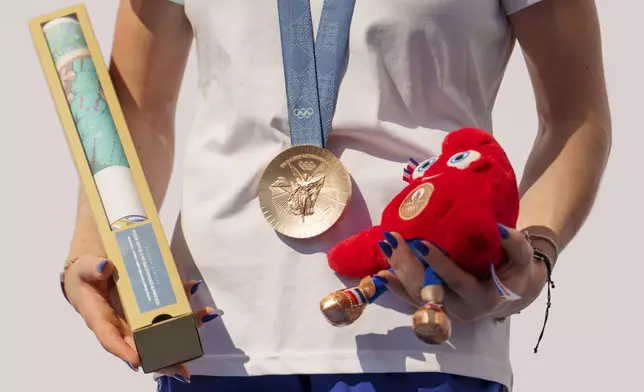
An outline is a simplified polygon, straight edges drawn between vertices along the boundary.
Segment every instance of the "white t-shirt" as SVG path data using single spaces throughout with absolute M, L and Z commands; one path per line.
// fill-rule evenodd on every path
M 504 71 L 515 42 L 506 16 L 540 0 L 358 0 L 351 29 L 349 65 L 342 83 L 328 148 L 340 158 L 354 179 L 354 195 L 344 218 L 330 231 L 316 239 L 295 241 L 279 237 L 263 218 L 258 201 L 258 184 L 264 168 L 290 142 L 276 0 L 185 0 L 185 11 L 195 30 L 198 59 L 198 94 L 196 115 L 187 146 L 181 218 L 185 244 L 179 234 L 172 242 L 184 279 L 204 279 L 205 284 L 194 299 L 194 306 L 211 305 L 225 312 L 223 317 L 202 327 L 205 356 L 190 365 L 193 374 L 238 376 L 271 374 L 389 372 L 443 372 L 481 378 L 511 385 L 512 373 L 509 358 L 509 322 L 485 321 L 468 325 L 455 324 L 450 345 L 430 346 L 418 341 L 411 329 L 411 309 L 390 292 L 379 298 L 354 325 L 339 329 L 328 324 L 319 311 L 319 301 L 331 291 L 354 285 L 356 281 L 342 281 L 329 269 L 325 254 L 337 241 L 379 222 L 384 207 L 405 185 L 402 181 L 402 166 L 410 156 L 422 160 L 436 154 L 447 131 L 469 126 L 492 130 L 492 109 Z M 312 0 L 313 19 L 316 29 L 323 0 Z

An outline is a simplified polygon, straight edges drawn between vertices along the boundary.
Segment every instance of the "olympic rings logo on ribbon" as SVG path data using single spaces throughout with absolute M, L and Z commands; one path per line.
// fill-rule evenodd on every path
M 313 108 L 308 107 L 310 108 L 300 109 L 295 109 L 293 110 L 293 114 L 299 119 L 307 119 L 311 117 L 314 113 L 314 112 Z

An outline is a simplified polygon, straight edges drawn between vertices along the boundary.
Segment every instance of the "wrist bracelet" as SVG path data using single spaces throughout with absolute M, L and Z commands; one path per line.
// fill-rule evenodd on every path
M 71 266 L 71 265 L 77 261 L 81 257 L 76 257 L 72 258 L 67 258 L 64 263 L 63 268 L 59 275 L 61 290 L 65 298 L 69 303 L 69 300 L 66 293 L 64 285 L 64 281 L 65 275 L 67 271 Z
M 533 243 L 531 242 L 536 239 L 545 241 L 549 243 L 552 247 L 554 251 L 554 260 L 550 260 L 551 262 L 551 267 L 553 262 L 557 263 L 555 262 L 558 260 L 559 252 L 559 248 L 556 242 L 551 238 L 547 236 L 539 234 L 530 234 L 527 230 L 524 234 L 529 243 Z M 544 253 L 543 251 L 539 249 L 540 253 Z
M 542 249 L 537 248 L 532 245 L 532 241 L 535 239 L 543 240 L 549 243 L 552 247 L 554 251 L 554 261 L 556 261 L 559 255 L 559 248 L 554 240 L 548 236 L 537 234 L 529 234 L 527 231 L 523 234 L 533 250 L 533 259 L 540 262 L 543 262 L 546 267 L 547 275 L 547 302 L 543 326 L 536 345 L 534 349 L 534 353 L 537 353 L 539 345 L 542 340 L 547 322 L 551 305 L 551 289 L 556 288 L 553 279 L 552 281 L 553 261 Z M 497 322 L 504 322 L 507 317 L 497 318 Z M 514 314 L 520 313 L 519 311 Z
M 546 267 L 547 275 L 547 301 L 545 313 L 544 322 L 536 345 L 534 349 L 534 353 L 537 353 L 539 345 L 542 340 L 545 330 L 548 319 L 550 307 L 551 307 L 551 288 L 554 289 L 555 287 L 554 281 L 552 279 L 552 273 L 553 265 L 551 260 L 549 256 L 539 248 L 533 248 L 533 258 L 536 260 L 544 263 Z M 551 241 L 545 240 L 552 243 L 555 250 L 555 254 L 557 254 L 558 250 L 554 241 L 550 240 Z

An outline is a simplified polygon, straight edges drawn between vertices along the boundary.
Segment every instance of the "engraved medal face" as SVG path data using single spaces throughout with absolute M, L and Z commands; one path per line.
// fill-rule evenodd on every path
M 400 217 L 405 220 L 409 220 L 418 216 L 428 204 L 434 189 L 434 186 L 430 183 L 423 183 L 415 188 L 404 200 L 400 205 L 399 212 Z
M 351 181 L 347 171 L 339 160 L 329 151 L 320 147 L 309 145 L 302 145 L 289 148 L 278 155 L 267 167 L 260 182 L 259 191 L 259 200 L 263 215 L 275 230 L 286 236 L 294 238 L 310 238 L 321 234 L 330 228 L 343 214 L 351 195 Z

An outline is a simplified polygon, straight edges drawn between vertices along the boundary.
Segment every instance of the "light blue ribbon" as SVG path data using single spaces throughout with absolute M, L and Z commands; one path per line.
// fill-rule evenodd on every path
M 316 41 L 314 39 L 310 0 L 277 0 L 278 6 L 286 89 L 291 142 L 292 146 L 306 144 L 326 147 L 337 100 L 339 88 L 345 65 L 351 20 L 355 6 L 355 0 L 324 0 L 321 18 Z

